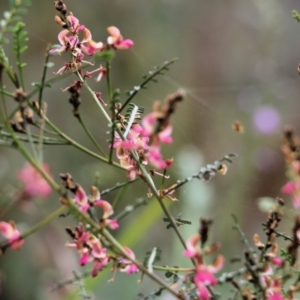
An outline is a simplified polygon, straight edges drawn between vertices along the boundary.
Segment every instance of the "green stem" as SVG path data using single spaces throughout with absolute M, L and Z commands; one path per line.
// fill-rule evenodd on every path
M 18 68 L 19 78 L 20 83 L 23 91 L 25 92 L 25 86 L 24 81 L 23 70 L 21 58 L 20 47 L 19 38 L 15 39 L 17 40 L 17 45 L 18 49 L 15 51 L 17 52 L 16 57 L 17 55 L 16 59 L 16 63 Z
M 177 58 L 174 58 L 169 61 L 166 62 L 154 72 L 152 72 L 150 76 L 145 79 L 141 84 L 138 89 L 134 89 L 128 98 L 119 110 L 118 113 L 119 115 L 124 109 L 131 101 L 141 89 L 145 88 L 146 85 L 151 81 L 159 74 L 163 71 L 163 70 L 168 68 L 168 66 L 172 64 L 178 60 Z
M 11 93 L 2 89 L 0 89 L 0 93 L 3 95 L 7 96 L 13 99 L 14 99 L 14 95 Z
M 111 120 L 114 120 L 115 118 L 115 109 L 113 101 L 113 96 L 111 80 L 111 64 L 112 63 L 108 62 L 106 64 L 106 80 L 107 84 L 108 96 L 111 112 Z
M 126 185 L 122 187 L 117 194 L 114 200 L 113 199 L 113 203 L 112 205 L 114 209 L 115 210 L 121 199 L 126 191 L 126 190 L 128 186 L 129 185 Z
M 49 51 L 49 46 L 47 46 L 46 53 L 46 55 L 44 65 L 42 77 L 40 85 L 38 101 L 39 105 L 39 108 L 43 107 L 42 106 L 42 100 L 43 92 L 45 85 L 45 81 L 48 68 L 48 64 L 50 56 Z
M 105 117 L 109 124 L 113 123 L 112 122 L 109 116 L 103 106 L 97 98 L 96 94 L 95 93 L 89 86 L 85 81 L 82 81 L 84 86 L 90 93 L 95 101 L 97 105 L 98 106 Z
M 135 259 L 132 259 L 127 253 L 124 249 L 114 237 L 104 228 L 102 232 L 103 236 L 107 239 L 114 248 L 124 256 L 131 261 L 138 267 L 140 271 L 144 273 L 154 281 L 167 290 L 178 299 L 184 299 L 184 296 L 174 290 L 166 283 L 160 278 L 155 274 L 148 271 L 148 269 L 141 263 Z
M 25 238 L 29 236 L 37 231 L 42 228 L 53 220 L 61 215 L 68 207 L 66 206 L 62 206 L 48 216 L 40 222 L 21 235 L 20 239 Z M 10 245 L 8 242 L 0 247 L 1 249 L 5 249 L 9 247 Z
M 101 156 L 86 148 L 80 144 L 75 141 L 65 134 L 60 130 L 45 116 L 44 116 L 46 124 L 49 126 L 63 138 L 76 148 L 97 159 L 106 163 L 108 163 L 108 160 L 105 158 Z M 125 170 L 122 166 L 115 162 L 113 162 L 112 165 L 122 170 Z
M 182 268 L 163 266 L 157 266 L 153 265 L 153 269 L 160 271 L 171 272 L 177 272 L 190 273 L 195 271 L 195 268 Z
M 134 211 L 134 210 L 143 205 L 147 205 L 147 203 L 146 199 L 142 198 L 140 198 L 135 201 L 137 202 L 132 205 L 127 205 L 124 209 L 123 211 L 122 211 L 118 214 L 113 217 L 119 221 L 120 220 Z
M 60 206 L 59 208 L 44 219 L 33 227 L 24 233 L 22 235 L 23 238 L 25 238 L 35 232 L 42 228 L 53 220 L 58 217 L 65 212 L 65 210 L 69 207 L 62 205 L 64 206 Z
M 43 144 L 48 145 L 69 145 L 69 143 L 63 140 L 56 139 L 45 137 L 43 137 L 43 141 L 42 139 Z M 0 131 L 0 138 L 1 136 L 7 139 L 10 139 L 11 137 L 11 135 L 10 134 L 6 132 Z M 25 142 L 29 142 L 29 140 L 27 137 L 19 136 L 18 134 L 18 139 L 21 141 Z M 39 140 L 37 139 L 32 139 L 32 142 L 36 144 L 40 143 L 39 142 Z M 32 135 L 33 138 L 36 135 Z
M 78 120 L 83 128 L 85 132 L 88 136 L 94 145 L 105 158 L 106 154 L 104 151 L 97 142 L 85 124 L 81 117 L 82 116 L 78 116 Z
M 111 192 L 127 185 L 137 181 L 141 178 L 138 177 L 132 180 L 121 183 L 117 183 L 114 187 L 106 189 L 102 191 L 101 190 L 101 195 L 107 194 Z

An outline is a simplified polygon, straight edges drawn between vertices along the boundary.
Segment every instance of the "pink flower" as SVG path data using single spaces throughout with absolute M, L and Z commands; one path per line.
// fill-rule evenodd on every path
M 166 169 L 168 165 L 167 164 L 165 160 L 164 160 L 162 155 L 160 152 L 160 148 L 156 146 L 151 146 L 148 153 L 147 158 L 148 156 L 149 161 L 155 168 L 160 169 Z
M 47 182 L 36 169 L 29 164 L 27 164 L 18 172 L 18 176 L 17 174 L 19 180 L 24 183 L 23 195 L 27 198 L 31 198 L 38 197 L 45 198 L 49 196 L 51 192 L 51 188 L 49 184 Z M 49 169 L 48 165 L 44 164 L 41 166 L 44 171 L 49 174 Z
M 68 243 L 65 245 L 72 248 L 76 248 L 79 254 L 79 265 L 83 266 L 92 261 L 94 262 L 93 269 L 91 274 L 93 277 L 97 276 L 98 272 L 103 269 L 103 267 L 107 265 L 109 261 L 110 257 L 107 253 L 107 249 L 102 247 L 100 240 L 94 235 L 88 231 L 85 231 L 85 228 L 81 226 L 77 226 L 75 231 L 72 233 L 73 239 L 73 243 Z
M 136 273 L 139 271 L 137 266 L 131 262 L 131 261 L 126 258 L 120 257 L 119 261 L 120 265 L 119 269 L 120 269 L 121 272 L 125 272 L 128 274 Z M 127 247 L 123 247 L 127 254 L 133 259 L 135 259 L 135 255 L 133 251 L 129 248 Z
M 186 245 L 186 249 L 184 252 L 184 256 L 187 257 L 191 258 L 196 256 L 199 253 L 200 249 L 198 246 L 198 245 L 200 241 L 200 235 L 198 234 L 194 234 L 187 240 Z
M 281 189 L 281 192 L 285 194 L 292 194 L 296 189 L 296 183 L 292 181 L 287 182 Z
M 90 205 L 88 201 L 88 198 L 85 192 L 81 186 L 79 185 L 78 184 L 75 194 L 75 201 L 78 205 L 81 211 L 86 212 L 90 207 Z
M 186 244 L 186 249 L 184 252 L 184 256 L 196 259 L 196 265 L 194 278 L 194 282 L 197 288 L 198 297 L 202 300 L 210 300 L 211 296 L 206 286 L 214 286 L 217 284 L 217 280 L 214 274 L 218 272 L 223 268 L 224 262 L 224 257 L 220 255 L 217 256 L 214 261 L 212 265 L 207 265 L 204 263 L 204 259 L 202 251 L 198 245 L 202 237 L 198 234 L 193 234 L 188 240 Z M 217 247 L 212 247 L 211 250 L 206 250 L 210 253 L 217 250 Z
M 103 214 L 102 218 L 106 219 L 114 213 L 112 206 L 110 203 L 104 200 L 98 199 L 100 200 L 98 200 L 94 202 L 94 206 L 100 207 L 102 209 L 103 213 Z
M 142 134 L 146 136 L 151 136 L 156 133 L 155 132 L 157 125 L 158 116 L 159 116 L 157 112 L 153 112 L 145 116 L 142 121 L 143 130 Z M 162 129 L 157 135 L 158 142 L 161 143 L 172 143 L 173 141 L 171 136 L 172 132 L 172 126 L 170 123 Z
M 70 26 L 70 29 L 65 29 L 61 31 L 58 35 L 58 39 L 61 46 L 59 47 L 54 48 L 49 51 L 50 54 L 56 55 L 69 50 L 74 51 L 80 54 L 81 52 L 81 47 L 86 43 L 92 43 L 92 37 L 91 33 L 84 25 L 80 25 L 79 20 L 75 17 L 70 15 L 66 17 L 68 21 Z M 83 37 L 81 41 L 80 41 L 78 36 L 81 31 L 83 36 Z
M 104 49 L 104 44 L 101 42 L 95 42 L 95 41 L 91 39 L 86 42 L 86 45 L 81 45 L 82 50 L 88 55 L 91 56 L 95 54 L 97 52 L 99 52 Z M 99 81 L 101 80 L 96 80 Z
M 21 233 L 17 230 L 14 222 L 12 221 L 8 222 L 10 223 L 5 222 L 1 221 L 3 222 L 0 222 L 0 231 L 3 236 L 7 239 L 8 239 L 8 243 L 9 243 L 12 249 L 16 250 L 20 248 L 24 243 L 24 239 L 21 238 Z
M 268 284 L 267 293 L 267 300 L 284 300 L 284 298 L 281 293 L 281 283 L 279 279 L 277 278 L 274 279 L 270 278 L 269 279 L 267 283 Z
M 132 40 L 128 39 L 124 40 L 122 35 L 121 35 L 120 31 L 117 27 L 111 26 L 112 27 L 108 27 L 107 30 L 110 35 L 107 40 L 108 45 L 109 45 L 115 48 L 116 49 L 130 49 L 134 44 Z

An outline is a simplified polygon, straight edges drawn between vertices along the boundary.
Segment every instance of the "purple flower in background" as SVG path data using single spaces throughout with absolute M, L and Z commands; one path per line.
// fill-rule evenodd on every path
M 258 108 L 254 111 L 253 118 L 253 123 L 256 129 L 260 132 L 264 134 L 271 134 L 275 132 L 279 126 L 281 122 L 281 120 L 280 116 L 278 112 L 274 107 L 270 106 L 262 106 Z

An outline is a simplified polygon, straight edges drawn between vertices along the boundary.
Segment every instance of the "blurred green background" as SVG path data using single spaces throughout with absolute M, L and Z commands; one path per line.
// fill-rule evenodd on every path
M 197 172 L 199 168 L 233 151 L 239 156 L 230 167 L 226 176 L 219 175 L 207 184 L 197 181 L 185 186 L 175 194 L 179 201 L 171 205 L 172 212 L 192 221 L 192 226 L 180 227 L 185 239 L 197 231 L 200 217 L 215 219 L 210 241 L 221 241 L 223 254 L 228 258 L 242 254 L 243 247 L 236 232 L 231 229 L 233 224 L 230 214 L 235 213 L 250 240 L 255 232 L 261 232 L 260 223 L 266 219 L 265 213 L 260 212 L 257 204 L 259 198 L 280 196 L 280 189 L 286 180 L 284 164 L 280 151 L 282 129 L 285 124 L 290 124 L 300 133 L 299 100 L 300 87 L 297 66 L 300 61 L 300 46 L 298 38 L 300 27 L 290 14 L 293 9 L 300 9 L 298 1 L 260 0 L 245 1 L 151 0 L 101 0 L 73 0 L 64 2 L 77 18 L 92 31 L 94 41 L 105 40 L 107 36 L 106 27 L 113 25 L 120 29 L 124 37 L 132 39 L 135 44 L 132 50 L 118 52 L 112 66 L 113 88 L 121 88 L 122 100 L 126 99 L 125 92 L 142 82 L 142 76 L 154 66 L 174 57 L 180 58 L 165 76 L 161 76 L 158 83 L 150 83 L 147 89 L 138 94 L 134 102 L 150 110 L 155 100 L 163 100 L 167 94 L 182 88 L 187 91 L 187 98 L 179 106 L 173 119 L 174 129 L 174 145 L 164 147 L 164 157 L 174 157 L 175 164 L 171 171 L 170 185 L 177 180 Z M 83 271 L 77 265 L 77 253 L 63 245 L 69 238 L 64 230 L 65 225 L 73 226 L 70 218 L 57 220 L 26 240 L 25 245 L 17 252 L 9 251 L 0 259 L 1 269 L 1 299 L 81 299 L 76 293 L 77 287 L 69 286 L 54 292 L 49 292 L 54 284 L 72 277 L 72 270 Z M 160 264 L 190 267 L 190 262 L 182 257 L 182 247 L 176 239 L 173 231 L 165 228 L 158 204 L 150 200 L 149 205 L 141 208 L 120 223 L 120 229 L 114 233 L 124 244 L 132 248 L 140 260 L 146 252 L 156 246 L 163 250 Z M 32 82 L 40 81 L 46 47 L 49 43 L 56 44 L 60 28 L 54 21 L 55 10 L 52 1 L 33 0 L 28 14 L 24 16 L 29 38 L 29 49 L 23 57 L 29 66 L 25 69 L 27 90 L 31 89 Z M 109 167 L 73 148 L 65 146 L 45 147 L 44 160 L 50 165 L 53 176 L 59 182 L 59 173 L 69 172 L 87 191 L 94 182 L 96 172 L 100 173 L 99 182 L 102 190 L 126 179 L 125 174 Z M 59 128 L 84 145 L 95 150 L 72 114 L 68 100 L 69 94 L 60 92 L 75 79 L 69 77 L 45 91 L 44 99 L 48 104 L 48 116 Z M 106 283 L 112 274 L 107 272 L 97 278 L 86 280 L 85 284 L 94 299 L 108 300 L 115 299 L 135 299 L 138 292 L 149 293 L 157 287 L 146 278 L 138 285 L 138 275 L 127 276 L 119 273 L 114 283 Z M 0 147 L 0 178 L 2 203 L 7 203 L 9 196 L 20 187 L 15 175 L 25 162 L 18 152 Z M 48 200 L 37 200 L 26 208 L 21 209 L 13 207 L 4 220 L 14 219 L 23 231 L 32 226 L 60 205 L 58 197 L 53 193 Z M 106 145 L 108 129 L 102 116 L 89 96 L 83 90 L 81 111 L 85 121 L 102 145 Z M 128 187 L 117 210 L 119 212 L 138 197 L 146 195 L 147 190 L 141 181 Z M 64 54 L 50 59 L 55 65 L 51 71 L 57 71 L 69 57 Z M 240 134 L 232 130 L 232 125 L 237 119 L 245 126 L 245 134 Z M 93 89 L 100 91 L 107 100 L 104 80 L 99 83 L 92 83 Z M 0 1 L 0 13 L 9 8 L 9 1 Z M 292 219 L 285 218 L 286 231 L 292 227 Z M 221 291 L 223 300 L 230 291 L 225 286 Z M 112 202 L 117 193 L 113 193 L 104 198 Z M 173 299 L 166 294 L 162 299 Z M 234 269 L 229 263 L 225 268 Z M 14 57 L 9 53 L 12 62 Z M 49 71 L 48 78 L 53 76 Z

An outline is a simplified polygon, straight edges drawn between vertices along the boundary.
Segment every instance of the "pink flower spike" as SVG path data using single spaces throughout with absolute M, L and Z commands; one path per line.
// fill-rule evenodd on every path
M 187 248 L 184 252 L 184 256 L 189 258 L 194 257 L 199 253 L 199 248 L 196 246 L 199 244 L 200 240 L 200 235 L 198 234 L 194 234 L 196 235 L 192 235 L 187 241 L 186 244 L 186 248 Z
M 95 201 L 94 205 L 101 208 L 103 210 L 103 214 L 102 218 L 105 219 L 106 219 L 111 215 L 114 213 L 112 206 L 110 203 L 104 200 L 97 200 L 99 201 Z
M 51 193 L 51 188 L 49 184 L 47 182 L 35 168 L 29 164 L 25 164 L 25 166 L 19 171 L 17 175 L 19 180 L 24 184 L 24 188 L 23 192 L 25 197 L 30 198 L 39 197 L 44 198 L 48 197 Z M 49 174 L 50 173 L 49 168 L 47 164 L 42 164 L 42 168 L 45 172 Z
M 21 233 L 17 230 L 14 222 L 12 221 L 8 223 L 3 221 L 1 222 L 0 223 L 0 231 L 3 236 L 7 239 L 8 239 L 8 242 L 13 250 L 16 250 L 20 248 L 24 243 L 24 239 L 21 238 Z

